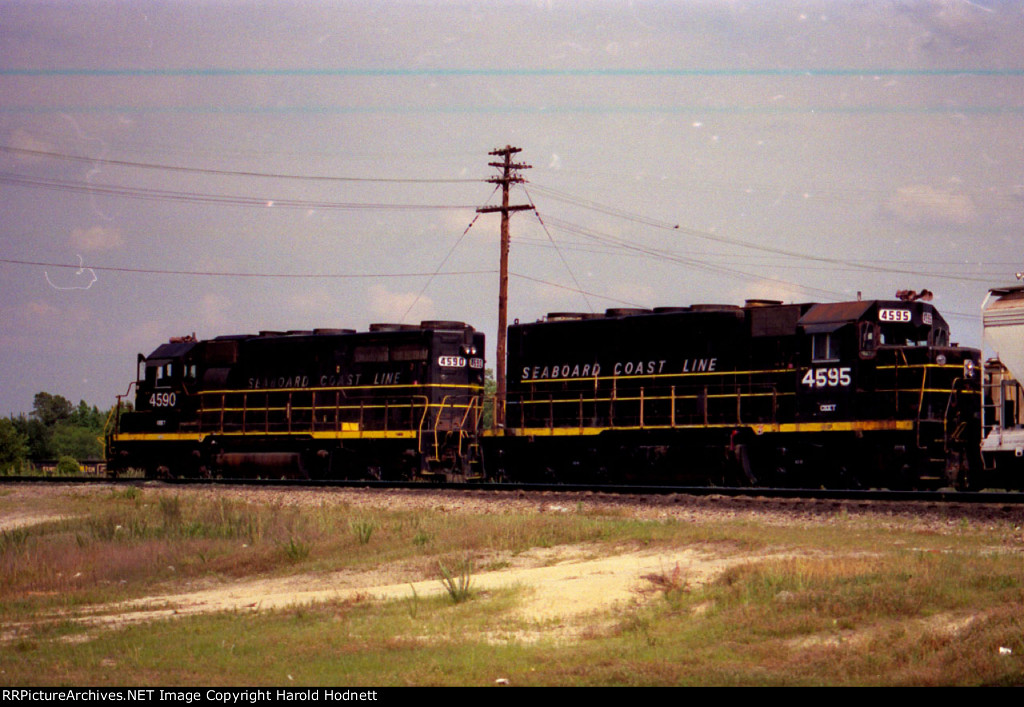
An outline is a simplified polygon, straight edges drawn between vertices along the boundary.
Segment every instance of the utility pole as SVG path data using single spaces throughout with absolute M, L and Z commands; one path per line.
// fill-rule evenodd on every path
M 478 213 L 501 212 L 501 237 L 500 254 L 498 331 L 496 373 L 496 395 L 493 419 L 494 426 L 502 435 L 505 424 L 507 333 L 508 261 L 509 257 L 509 220 L 510 212 L 534 209 L 532 205 L 509 205 L 509 191 L 511 183 L 521 183 L 525 180 L 517 174 L 516 170 L 529 169 L 531 165 L 511 162 L 512 155 L 521 152 L 520 148 L 508 146 L 489 152 L 490 156 L 499 156 L 504 158 L 502 162 L 490 162 L 489 165 L 502 170 L 502 175 L 486 181 L 502 185 L 502 207 L 482 207 L 477 209 Z

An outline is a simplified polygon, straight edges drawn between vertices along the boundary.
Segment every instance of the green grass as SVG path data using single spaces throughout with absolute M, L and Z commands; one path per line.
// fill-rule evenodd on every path
M 451 569 L 442 561 L 438 560 L 438 565 L 441 575 L 440 581 L 450 599 L 456 604 L 466 601 L 472 597 L 472 561 L 466 557 L 453 564 Z
M 952 521 L 943 528 L 902 517 L 838 514 L 821 522 L 766 523 L 745 519 L 692 522 L 680 519 L 638 520 L 616 511 L 576 513 L 383 511 L 326 503 L 316 506 L 247 503 L 192 490 L 56 491 L 49 500 L 31 499 L 32 512 L 65 515 L 64 519 L 0 533 L 0 619 L 18 635 L 0 641 L 4 685 L 198 685 L 492 685 L 498 678 L 525 685 L 1024 685 L 1024 563 L 1019 526 L 997 522 Z M 761 556 L 723 572 L 709 585 L 694 584 L 673 564 L 647 577 L 641 604 L 600 615 L 538 625 L 517 614 L 528 589 L 486 591 L 473 587 L 473 572 L 505 567 L 521 552 L 561 545 L 586 546 L 595 557 L 617 549 L 697 549 L 723 555 Z M 442 581 L 445 593 L 421 597 L 410 584 L 408 596 L 384 603 L 363 596 L 276 611 L 239 611 L 103 629 L 75 622 L 69 616 L 92 605 L 182 588 L 185 583 L 386 567 L 406 581 Z M 0 494 L 0 513 L 26 507 L 16 494 Z

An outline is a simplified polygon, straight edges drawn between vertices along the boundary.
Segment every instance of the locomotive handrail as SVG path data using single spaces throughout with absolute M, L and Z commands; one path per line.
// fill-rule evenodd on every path
M 104 458 L 109 458 L 109 446 L 111 438 L 118 435 L 120 431 L 120 423 L 122 399 L 127 398 L 136 382 L 132 380 L 129 384 L 124 394 L 116 396 L 116 405 L 111 408 L 104 423 L 101 437 L 98 438 L 100 442 Z
M 207 406 L 208 397 L 201 397 L 193 426 L 196 431 L 217 434 L 264 434 L 316 432 L 319 426 L 329 423 L 336 432 L 345 431 L 345 413 L 358 411 L 357 429 L 361 431 L 365 429 L 365 416 L 368 411 L 383 410 L 382 424 L 384 432 L 390 428 L 392 410 L 407 409 L 412 413 L 408 418 L 408 432 L 422 431 L 426 416 L 432 406 L 427 395 L 401 396 L 401 400 L 386 398 L 370 405 L 366 399 L 352 400 L 351 404 L 341 405 L 337 396 L 333 404 L 317 401 L 315 394 L 311 395 L 308 404 L 297 404 L 295 397 L 297 390 L 266 389 L 257 391 L 250 390 L 219 394 L 218 405 Z M 319 410 L 327 413 L 331 419 L 318 420 L 316 414 Z M 280 403 L 274 405 L 271 399 L 274 394 L 284 395 Z M 418 407 L 424 411 L 417 422 L 414 415 Z M 228 395 L 238 395 L 237 402 L 232 404 Z M 211 423 L 205 422 L 211 416 L 217 416 Z
M 920 422 L 923 418 L 925 393 L 927 386 L 928 368 L 923 368 L 921 372 L 921 384 L 919 392 L 916 419 Z
M 676 385 L 661 389 L 652 394 L 645 385 L 624 393 L 616 387 L 597 395 L 587 396 L 581 391 L 565 391 L 570 394 L 560 398 L 555 391 L 547 391 L 543 396 L 534 394 L 528 399 L 520 395 L 512 399 L 511 406 L 519 410 L 518 423 L 510 421 L 510 427 L 541 427 L 548 430 L 571 428 L 582 429 L 594 426 L 586 418 L 604 419 L 599 426 L 610 429 L 627 428 L 631 429 L 691 427 L 695 423 L 707 426 L 724 422 L 739 424 L 774 422 L 778 420 L 780 399 L 794 399 L 798 393 L 791 390 L 781 390 L 771 381 L 747 382 L 728 389 L 690 386 L 681 393 Z M 727 410 L 719 404 L 715 412 L 709 402 L 733 401 Z M 695 403 L 693 410 L 681 413 L 680 404 L 688 401 Z M 757 399 L 766 401 L 760 404 L 749 403 Z M 594 406 L 592 414 L 588 415 L 588 406 Z
M 439 429 L 445 408 L 450 405 L 454 412 L 455 406 L 453 402 L 448 402 L 453 398 L 458 396 L 447 395 L 442 398 L 439 407 L 438 414 L 434 417 L 432 429 L 434 454 L 433 461 L 440 461 L 440 452 Z M 449 432 L 455 431 L 459 433 L 459 442 L 458 449 L 461 454 L 462 442 L 466 421 L 476 405 L 479 403 L 479 396 L 472 396 L 469 401 L 465 404 L 466 409 L 455 430 L 445 430 Z
M 430 407 L 439 407 L 438 414 L 434 417 L 433 424 L 433 431 L 436 435 L 442 420 L 444 409 L 450 405 L 453 411 L 456 409 L 454 402 L 450 402 L 452 399 L 460 396 L 445 395 L 439 403 Z M 459 429 L 463 429 L 470 413 L 473 411 L 475 403 L 479 400 L 478 396 L 472 396 L 465 405 L 466 408 L 461 420 L 457 424 Z
M 107 429 L 113 419 L 114 427 L 113 433 L 116 434 L 119 430 L 120 415 L 122 400 L 130 395 L 132 388 L 136 386 L 136 382 L 132 380 L 129 384 L 124 394 L 120 394 L 116 396 L 117 401 L 115 407 L 109 412 L 103 430 L 105 439 L 107 435 Z M 115 415 L 115 409 L 117 414 Z
M 423 411 L 418 425 L 416 437 L 417 439 L 417 452 L 421 454 L 423 453 L 422 444 L 423 431 L 424 423 L 429 413 L 430 407 L 430 402 L 428 396 L 421 396 L 424 401 Z
M 244 388 L 234 389 L 220 388 L 197 391 L 193 394 L 197 396 L 226 394 L 269 393 L 300 392 L 349 391 L 375 391 L 397 389 L 424 389 L 435 388 L 480 390 L 482 386 L 475 384 L 418 383 L 383 384 L 379 385 L 350 385 L 291 387 Z
M 958 386 L 964 381 L 960 376 L 952 380 L 950 393 L 947 399 L 946 406 L 943 416 L 943 436 L 944 450 L 949 451 L 948 441 L 950 436 L 948 430 L 949 414 L 954 400 L 959 393 Z M 958 426 L 958 430 L 953 434 L 959 439 L 959 433 L 960 429 Z

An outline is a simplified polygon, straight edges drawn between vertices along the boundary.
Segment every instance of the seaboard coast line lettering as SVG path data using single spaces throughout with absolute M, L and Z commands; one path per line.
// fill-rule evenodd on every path
M 713 372 L 717 370 L 717 358 L 695 358 L 682 360 L 678 367 L 670 366 L 668 360 L 660 359 L 616 361 L 611 367 L 611 376 L 630 376 L 678 373 Z M 521 367 L 521 381 L 561 379 L 595 378 L 601 375 L 603 368 L 599 362 L 584 364 L 572 363 L 526 366 Z

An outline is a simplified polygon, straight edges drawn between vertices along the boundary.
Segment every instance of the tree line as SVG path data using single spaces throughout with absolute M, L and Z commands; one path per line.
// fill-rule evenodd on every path
M 39 392 L 34 397 L 32 413 L 0 418 L 0 473 L 16 473 L 38 466 L 42 461 L 59 460 L 80 462 L 86 460 L 103 458 L 104 452 L 102 439 L 109 412 L 89 405 L 83 400 L 76 406 L 61 395 Z

